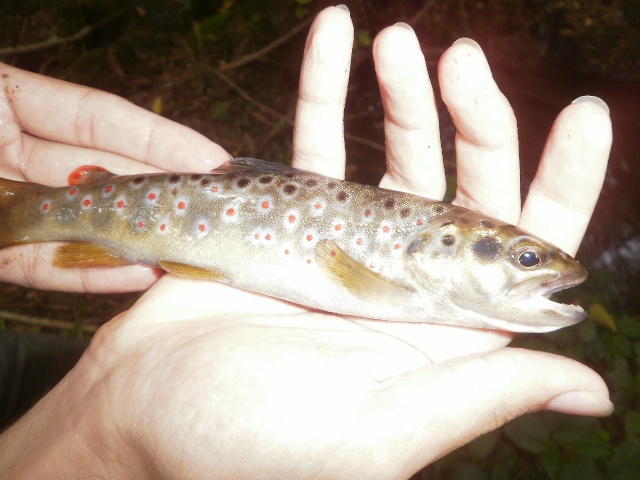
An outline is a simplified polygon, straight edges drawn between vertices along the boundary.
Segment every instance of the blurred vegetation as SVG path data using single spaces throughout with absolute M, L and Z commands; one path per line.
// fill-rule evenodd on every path
M 465 35 L 479 41 L 488 57 L 498 84 L 511 102 L 519 120 L 524 194 L 535 172 L 548 130 L 561 109 L 579 95 L 597 94 L 611 106 L 615 140 L 604 191 L 580 254 L 592 276 L 583 287 L 564 293 L 563 301 L 579 301 L 590 313 L 589 321 L 548 335 L 520 335 L 513 345 L 557 353 L 582 361 L 603 375 L 611 390 L 617 412 L 607 419 L 588 419 L 544 412 L 524 416 L 445 457 L 414 477 L 429 479 L 634 479 L 640 477 L 640 317 L 640 220 L 640 190 L 635 186 L 640 176 L 637 111 L 640 101 L 640 3 L 636 0 L 512 0 L 402 1 L 362 0 L 347 2 L 356 28 L 346 122 L 349 179 L 375 184 L 384 172 L 383 114 L 371 57 L 372 38 L 392 21 L 410 22 L 420 37 L 431 76 L 435 79 L 437 58 L 454 40 Z M 4 0 L 0 5 L 0 60 L 25 69 L 110 91 L 135 103 L 198 130 L 233 153 L 285 162 L 290 158 L 297 83 L 307 27 L 316 12 L 332 3 L 313 0 L 287 0 L 264 2 L 257 0 Z M 105 296 L 41 292 L 10 285 L 0 285 L 0 328 L 44 330 L 82 336 L 133 303 L 139 294 Z M 455 179 L 454 128 L 443 104 L 439 104 L 443 146 L 452 196 Z

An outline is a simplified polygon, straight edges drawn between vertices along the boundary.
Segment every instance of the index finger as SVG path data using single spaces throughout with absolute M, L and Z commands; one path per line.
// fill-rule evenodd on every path
M 230 158 L 223 148 L 210 141 L 202 135 L 184 126 L 139 107 L 115 95 L 29 72 L 0 63 L 0 72 L 2 84 L 1 99 L 9 108 L 16 123 L 22 131 L 39 138 L 74 146 L 86 147 L 116 154 L 168 170 L 209 171 Z

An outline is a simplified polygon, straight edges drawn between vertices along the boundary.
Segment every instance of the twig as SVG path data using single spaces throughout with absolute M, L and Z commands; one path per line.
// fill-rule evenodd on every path
M 421 19 L 435 3 L 435 0 L 426 0 L 422 7 L 411 17 L 407 23 L 413 27 L 418 23 Z
M 212 73 L 234 90 L 245 100 L 261 110 L 275 117 L 279 120 L 286 122 L 289 126 L 294 126 L 294 120 L 254 98 L 246 91 L 236 84 L 228 77 L 218 70 L 205 64 L 200 66 L 207 71 Z M 345 133 L 345 139 L 367 146 L 370 148 L 380 151 L 385 152 L 386 150 L 385 146 L 373 141 L 347 133 Z
M 313 16 L 311 16 L 298 24 L 285 34 L 261 49 L 243 56 L 236 60 L 226 64 L 221 65 L 218 69 L 220 71 L 226 71 L 240 67 L 252 62 L 265 55 L 286 42 L 308 26 L 313 21 Z
M 10 321 L 47 328 L 52 328 L 70 330 L 79 330 L 80 332 L 93 334 L 97 331 L 98 327 L 94 325 L 79 325 L 75 323 L 66 321 L 35 317 L 3 310 L 0 310 L 0 317 Z
M 74 42 L 83 38 L 96 29 L 123 15 L 130 10 L 129 8 L 125 8 L 106 18 L 92 25 L 85 26 L 77 32 L 66 37 L 59 38 L 55 36 L 43 41 L 30 44 L 12 47 L 0 48 L 0 56 L 11 55 L 18 55 L 46 49 L 59 45 Z

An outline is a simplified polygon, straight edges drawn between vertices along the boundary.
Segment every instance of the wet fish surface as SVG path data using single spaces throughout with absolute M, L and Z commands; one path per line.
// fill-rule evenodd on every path
M 586 317 L 581 307 L 557 303 L 544 298 L 552 293 L 582 283 L 588 274 L 576 260 L 552 245 L 503 222 L 455 205 L 400 192 L 339 180 L 256 159 L 238 158 L 207 174 L 170 173 L 121 176 L 88 168 L 89 175 L 72 186 L 55 188 L 0 178 L 0 248 L 33 242 L 65 241 L 56 251 L 54 265 L 64 268 L 104 267 L 140 263 L 188 277 L 215 280 L 329 312 L 390 321 L 439 323 L 522 332 L 544 332 L 575 324 Z

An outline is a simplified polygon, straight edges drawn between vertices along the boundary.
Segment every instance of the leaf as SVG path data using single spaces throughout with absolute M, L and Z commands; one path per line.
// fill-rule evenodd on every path
M 161 96 L 157 96 L 153 101 L 152 103 L 152 107 L 151 108 L 153 112 L 159 115 L 161 115 L 163 110 L 163 101 Z
M 370 47 L 372 43 L 371 37 L 368 30 L 364 29 L 359 29 L 356 33 L 356 45 L 362 47 Z
M 634 441 L 640 443 L 640 413 L 633 411 L 628 411 L 625 416 L 624 422 L 627 438 L 630 441 Z
M 588 308 L 588 315 L 589 319 L 601 326 L 613 332 L 617 332 L 617 327 L 616 322 L 614 318 L 605 308 L 602 304 L 595 302 L 597 303 L 591 303 Z
M 485 458 L 494 451 L 495 448 L 500 436 L 499 432 L 495 430 L 480 437 L 469 443 L 467 447 L 471 455 L 474 460 L 480 460 Z
M 618 324 L 619 332 L 626 337 L 634 339 L 640 339 L 640 319 L 637 317 L 626 317 L 626 316 L 619 319 Z
M 541 415 L 526 415 L 515 420 L 505 425 L 503 429 L 506 436 L 521 448 L 532 453 L 540 453 L 545 451 L 550 447 L 549 428 L 543 423 Z

